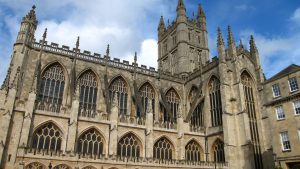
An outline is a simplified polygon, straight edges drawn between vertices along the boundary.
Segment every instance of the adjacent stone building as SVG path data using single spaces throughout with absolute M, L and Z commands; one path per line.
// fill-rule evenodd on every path
M 226 48 L 219 28 L 218 30 L 218 56 L 210 59 L 209 53 L 205 13 L 200 5 L 196 18 L 190 19 L 186 16 L 186 10 L 183 0 L 178 0 L 176 20 L 169 25 L 165 25 L 163 16 L 160 20 L 158 28 L 159 65 L 157 69 L 138 64 L 136 53 L 133 63 L 110 57 L 109 45 L 105 55 L 80 50 L 79 36 L 75 48 L 46 42 L 47 29 L 39 42 L 34 37 L 37 26 L 35 7 L 24 17 L 12 53 L 12 59 L 0 92 L 0 122 L 1 127 L 0 138 L 0 168 L 44 169 L 48 168 L 61 169 L 145 169 L 149 168 L 198 169 L 218 168 L 223 169 L 267 169 L 274 168 L 273 151 L 277 152 L 277 157 L 284 157 L 278 148 L 278 141 L 270 133 L 275 132 L 269 124 L 274 124 L 273 102 L 271 93 L 272 80 L 266 81 L 263 75 L 258 51 L 252 36 L 250 40 L 250 51 L 241 44 L 237 45 L 229 26 Z M 295 148 L 288 155 L 296 156 L 300 154 L 295 141 Z M 295 132 L 288 129 L 279 131 Z
M 266 81 L 264 86 L 265 94 L 263 98 L 264 104 L 264 112 L 267 113 L 262 116 L 268 118 L 269 122 L 269 128 L 266 132 L 267 142 L 268 145 L 272 145 L 274 152 L 274 157 L 277 165 L 286 168 L 292 169 L 296 169 L 300 168 L 300 94 L 299 90 L 300 72 L 300 66 L 296 65 L 291 65 Z

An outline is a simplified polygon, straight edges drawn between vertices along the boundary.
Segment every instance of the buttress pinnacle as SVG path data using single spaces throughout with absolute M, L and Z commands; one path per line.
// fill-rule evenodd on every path
M 223 37 L 221 31 L 220 27 L 218 27 L 217 32 L 218 32 L 217 43 L 219 45 L 224 45 Z

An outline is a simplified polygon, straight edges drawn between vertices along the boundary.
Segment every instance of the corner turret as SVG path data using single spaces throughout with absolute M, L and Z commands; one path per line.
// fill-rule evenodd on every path
M 203 9 L 201 4 L 199 4 L 198 9 L 197 20 L 197 24 L 201 30 L 206 30 L 206 18 L 205 13 Z
M 29 43 L 33 41 L 35 32 L 36 31 L 38 20 L 37 22 L 35 11 L 36 6 L 34 5 L 33 4 L 32 8 L 25 17 L 23 17 L 21 24 L 21 25 L 17 38 L 16 43 Z

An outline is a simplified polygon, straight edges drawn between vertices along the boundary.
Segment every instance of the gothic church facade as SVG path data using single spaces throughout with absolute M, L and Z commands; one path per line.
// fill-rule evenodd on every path
M 34 36 L 37 25 L 35 7 L 23 18 L 16 42 L 13 48 L 12 57 L 8 72 L 0 91 L 0 122 L 1 127 L 0 140 L 0 168 L 35 169 L 124 169 L 170 168 L 179 169 L 207 169 L 211 168 L 228 169 L 260 169 L 273 167 L 272 153 L 264 135 L 265 123 L 262 117 L 262 101 L 264 77 L 257 48 L 253 36 L 250 41 L 250 50 L 245 49 L 243 44 L 236 45 L 231 29 L 228 26 L 228 47 L 225 46 L 220 29 L 218 29 L 218 56 L 210 60 L 209 53 L 205 13 L 200 5 L 197 18 L 189 19 L 186 15 L 186 9 L 183 0 L 178 0 L 176 21 L 166 26 L 162 16 L 158 28 L 158 70 L 138 64 L 136 55 L 133 63 L 110 58 L 109 46 L 105 55 L 80 50 L 79 37 L 74 48 L 54 43 L 49 44 L 46 40 L 47 29 L 40 41 L 35 41 Z

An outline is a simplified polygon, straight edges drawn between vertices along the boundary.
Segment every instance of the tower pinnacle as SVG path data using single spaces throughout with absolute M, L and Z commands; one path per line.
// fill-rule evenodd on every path
M 177 11 L 181 9 L 182 9 L 186 10 L 183 0 L 178 0 Z
M 158 27 L 158 31 L 160 32 L 165 30 L 166 27 L 165 26 L 164 20 L 163 16 L 161 16 Z
M 185 19 L 186 17 L 186 10 L 183 0 L 178 0 L 177 11 L 176 9 L 177 13 L 177 19 L 182 20 L 180 18 L 184 17 Z
M 199 19 L 201 17 L 206 17 L 205 14 L 204 10 L 203 9 L 201 4 L 199 4 L 198 7 L 198 14 L 197 18 Z

